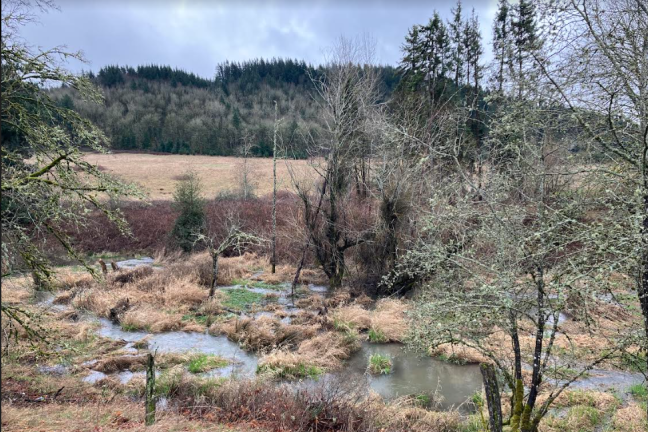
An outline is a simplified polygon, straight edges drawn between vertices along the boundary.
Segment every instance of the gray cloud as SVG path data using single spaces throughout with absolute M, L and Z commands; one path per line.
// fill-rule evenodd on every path
M 400 47 L 410 26 L 427 22 L 435 9 L 448 20 L 454 3 L 439 0 L 423 1 L 346 1 L 338 0 L 322 1 L 250 1 L 246 2 L 168 1 L 82 1 L 64 0 L 59 2 L 60 11 L 53 10 L 38 16 L 39 23 L 29 24 L 22 30 L 22 35 L 30 44 L 44 48 L 65 44 L 70 50 L 82 50 L 90 64 L 72 63 L 68 66 L 73 70 L 90 69 L 95 71 L 108 64 L 132 65 L 156 63 L 181 68 L 205 77 L 212 77 L 217 64 L 225 60 L 240 61 L 261 57 L 298 58 L 317 65 L 324 60 L 324 49 L 329 46 L 341 35 L 350 37 L 367 32 L 377 41 L 377 59 L 379 63 L 396 65 L 401 57 Z M 468 15 L 473 6 L 480 17 L 482 37 L 489 57 L 490 26 L 495 12 L 496 0 L 463 0 L 464 15 Z

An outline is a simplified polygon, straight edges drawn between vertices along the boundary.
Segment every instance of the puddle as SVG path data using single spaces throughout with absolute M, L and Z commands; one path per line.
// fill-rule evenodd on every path
M 421 357 L 418 353 L 407 351 L 399 344 L 377 344 L 363 343 L 362 348 L 349 359 L 347 369 L 358 375 L 365 375 L 369 357 L 373 354 L 378 353 L 386 355 L 392 359 L 393 365 L 392 373 L 385 375 L 367 375 L 368 384 L 370 388 L 388 400 L 401 396 L 425 394 L 429 396 L 436 390 L 444 397 L 440 405 L 444 408 L 457 407 L 482 389 L 482 378 L 478 365 L 454 365 L 428 357 Z
M 60 365 L 50 366 L 42 366 L 38 368 L 39 372 L 43 374 L 50 375 L 60 376 L 65 375 L 69 373 L 69 369 L 66 366 L 58 364 Z
M 594 390 L 602 391 L 606 389 L 612 389 L 619 392 L 625 392 L 632 384 L 640 384 L 644 382 L 644 376 L 640 373 L 635 373 L 619 371 L 615 371 L 594 369 L 588 372 L 589 376 L 574 382 L 570 385 L 569 389 Z
M 66 305 L 55 304 L 53 303 L 56 296 L 52 292 L 46 291 L 34 291 L 33 302 L 46 309 L 51 310 L 57 312 L 61 312 L 67 309 Z
M 244 351 L 235 343 L 230 341 L 224 336 L 214 336 L 204 333 L 174 332 L 151 334 L 144 332 L 124 332 L 119 326 L 102 317 L 99 321 L 101 325 L 97 332 L 101 336 L 113 339 L 134 342 L 148 336 L 149 347 L 150 351 L 167 352 L 195 352 L 220 356 L 232 362 L 234 369 L 231 375 L 244 376 L 251 376 L 256 373 L 257 357 Z
M 562 324 L 563 323 L 570 318 L 569 317 L 568 315 L 562 312 L 560 312 L 558 316 L 558 324 Z M 547 317 L 546 324 L 548 326 L 553 326 L 554 324 L 554 319 L 553 314 L 551 314 Z
M 308 284 L 308 288 L 311 292 L 322 293 L 327 293 L 329 289 L 329 288 L 325 286 L 315 285 L 311 283 L 312 284 Z
M 210 378 L 228 378 L 236 374 L 237 370 L 236 365 L 231 364 L 224 367 L 214 369 L 198 374 L 198 376 Z
M 154 259 L 150 257 L 144 257 L 137 259 L 131 259 L 117 262 L 118 267 L 121 268 L 130 269 L 145 265 L 150 266 L 154 263 Z
M 83 378 L 83 381 L 87 383 L 94 384 L 107 377 L 112 376 L 116 376 L 119 380 L 121 384 L 126 384 L 136 377 L 145 377 L 145 371 L 132 372 L 127 370 L 114 374 L 108 374 L 98 371 L 91 370 L 87 376 Z M 156 378 L 160 375 L 160 371 L 156 371 Z
M 89 375 L 83 378 L 83 381 L 88 383 L 93 384 L 107 377 L 108 375 L 102 372 L 96 371 L 90 371 Z

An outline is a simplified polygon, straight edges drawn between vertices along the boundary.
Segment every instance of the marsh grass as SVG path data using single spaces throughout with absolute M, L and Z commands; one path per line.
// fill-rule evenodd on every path
M 324 373 L 324 369 L 320 367 L 312 365 L 308 365 L 303 363 L 298 363 L 294 365 L 273 365 L 269 364 L 259 365 L 257 368 L 257 374 L 261 375 L 268 374 L 274 378 L 289 379 L 310 378 L 317 379 Z
M 191 358 L 187 364 L 187 367 L 190 372 L 195 374 L 205 372 L 214 369 L 226 366 L 229 363 L 224 359 L 218 356 L 205 354 L 199 354 Z
M 375 329 L 371 328 L 368 333 L 368 337 L 370 342 L 375 343 L 383 343 L 388 342 L 388 339 L 384 333 L 379 329 Z
M 641 401 L 648 401 L 648 388 L 647 388 L 645 383 L 641 383 L 643 384 L 634 384 L 629 388 L 629 392 L 636 400 Z
M 387 356 L 382 354 L 377 353 L 371 355 L 369 359 L 369 363 L 368 368 L 369 372 L 376 375 L 385 375 L 391 373 L 393 365 L 391 358 Z
M 221 291 L 225 294 L 222 304 L 224 307 L 235 310 L 242 310 L 249 309 L 252 305 L 261 303 L 264 297 L 264 294 L 257 293 L 244 289 L 229 289 Z

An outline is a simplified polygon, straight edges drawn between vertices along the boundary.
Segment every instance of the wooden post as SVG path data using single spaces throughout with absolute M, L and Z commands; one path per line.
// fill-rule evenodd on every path
M 495 368 L 492 364 L 487 363 L 483 363 L 479 365 L 481 371 L 486 394 L 486 398 L 489 414 L 490 432 L 502 432 L 502 414 L 501 409 L 500 396 Z
M 108 272 L 106 264 L 102 259 L 99 259 L 98 261 L 101 267 L 102 271 L 102 272 L 105 276 Z
M 210 253 L 212 257 L 212 283 L 210 289 L 209 296 L 210 300 L 214 295 L 216 290 L 217 283 L 218 269 L 218 251 L 216 250 L 211 250 Z
M 146 372 L 146 385 L 145 394 L 146 398 L 145 413 L 145 424 L 148 426 L 154 424 L 155 420 L 156 401 L 155 394 L 155 371 L 154 358 L 153 354 L 149 353 Z

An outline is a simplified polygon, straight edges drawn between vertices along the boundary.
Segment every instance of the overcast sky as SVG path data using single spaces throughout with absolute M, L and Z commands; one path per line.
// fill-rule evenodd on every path
M 38 16 L 38 23 L 30 24 L 21 31 L 22 35 L 32 46 L 46 48 L 65 44 L 70 50 L 82 50 L 90 63 L 85 65 L 76 63 L 68 65 L 72 70 L 91 69 L 95 72 L 107 64 L 131 65 L 152 64 L 168 65 L 186 70 L 207 78 L 212 78 L 217 64 L 226 60 L 241 61 L 260 57 L 267 58 L 278 57 L 302 59 L 313 64 L 322 63 L 324 49 L 342 35 L 349 37 L 369 33 L 377 41 L 377 63 L 397 65 L 401 56 L 400 47 L 410 26 L 427 22 L 436 8 L 445 19 L 450 19 L 454 1 L 428 0 L 381 1 L 377 0 L 245 1 L 193 1 L 189 0 L 163 1 L 143 0 L 123 1 L 57 0 L 60 11 L 52 10 Z M 469 15 L 473 7 L 479 16 L 486 57 L 490 57 L 490 31 L 497 0 L 462 0 L 464 15 Z

